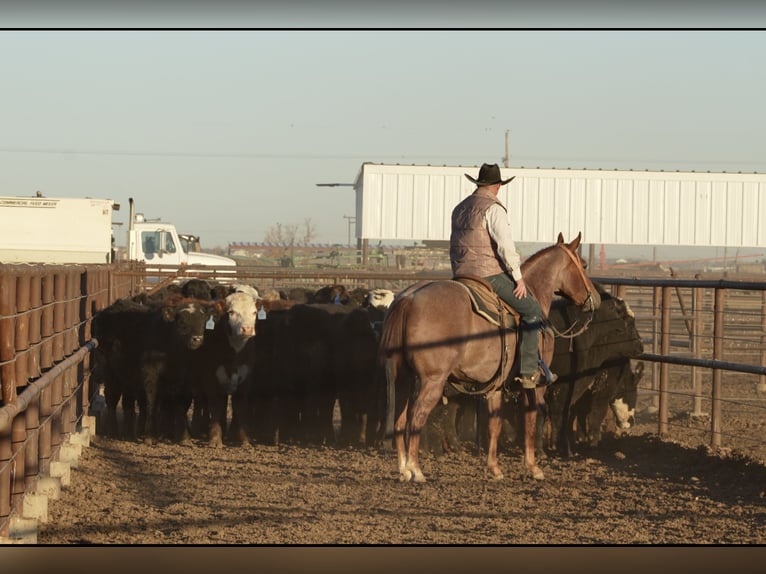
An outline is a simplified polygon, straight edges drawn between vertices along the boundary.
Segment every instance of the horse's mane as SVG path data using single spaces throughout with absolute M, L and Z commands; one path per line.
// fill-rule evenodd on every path
M 554 247 L 556 247 L 555 244 L 543 248 L 534 253 L 525 260 L 522 265 L 527 266 L 534 263 L 535 261 L 543 256 L 543 254 L 547 252 Z

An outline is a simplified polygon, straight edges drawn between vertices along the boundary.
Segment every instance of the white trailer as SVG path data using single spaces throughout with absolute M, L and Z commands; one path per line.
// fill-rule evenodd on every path
M 0 263 L 48 263 L 52 264 L 75 263 L 85 264 L 108 263 L 112 261 L 112 213 L 120 205 L 109 199 L 29 197 L 0 197 Z

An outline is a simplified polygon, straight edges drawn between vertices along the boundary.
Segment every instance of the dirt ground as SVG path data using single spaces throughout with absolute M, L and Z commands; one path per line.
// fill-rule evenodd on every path
M 38 526 L 38 544 L 169 545 L 464 545 L 677 544 L 730 545 L 766 543 L 766 465 L 729 448 L 713 453 L 706 447 L 658 440 L 655 427 L 639 418 L 637 426 L 627 436 L 606 435 L 599 446 L 581 451 L 569 460 L 550 456 L 541 461 L 547 478 L 539 482 L 523 475 L 520 450 L 508 446 L 500 454 L 506 478 L 494 481 L 484 471 L 484 456 L 469 442 L 461 453 L 423 456 L 426 484 L 399 483 L 394 451 L 387 449 L 279 446 L 226 447 L 214 450 L 201 443 L 186 447 L 164 442 L 153 446 L 96 436 L 84 451 L 60 499 L 49 501 L 49 521 Z

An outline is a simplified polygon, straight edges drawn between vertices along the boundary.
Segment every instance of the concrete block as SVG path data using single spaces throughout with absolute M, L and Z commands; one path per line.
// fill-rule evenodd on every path
M 11 516 L 9 523 L 9 537 L 0 537 L 0 544 L 5 545 L 37 545 L 37 520 Z
M 85 447 L 90 447 L 90 441 L 91 431 L 88 427 L 84 427 L 79 431 L 75 433 L 70 434 L 69 439 L 69 444 L 75 445 L 79 445 Z
M 71 483 L 71 468 L 70 463 L 58 461 L 51 461 L 49 473 L 51 477 L 59 479 L 62 487 L 68 487 Z
M 81 425 L 83 429 L 89 429 L 90 433 L 90 436 L 95 436 L 97 433 L 97 425 L 98 417 L 91 415 L 84 415 L 81 420 Z
M 23 518 L 35 519 L 46 524 L 48 520 L 48 498 L 43 495 L 30 493 L 26 493 L 22 499 L 22 507 L 21 514 Z
M 61 491 L 61 480 L 57 477 L 42 477 L 38 479 L 35 490 L 35 494 L 39 494 L 48 497 L 48 499 L 56 500 L 60 499 Z
M 80 444 L 65 443 L 61 445 L 59 453 L 59 461 L 69 463 L 72 468 L 78 468 L 78 460 L 82 453 L 82 445 Z

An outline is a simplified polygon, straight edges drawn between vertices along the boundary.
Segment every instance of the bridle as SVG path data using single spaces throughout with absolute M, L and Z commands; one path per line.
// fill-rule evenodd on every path
M 585 306 L 589 302 L 591 303 L 589 316 L 580 329 L 573 333 L 577 324 L 577 320 L 562 332 L 557 330 L 551 322 L 547 324 L 556 337 L 573 339 L 586 331 L 593 319 L 594 309 L 592 294 L 591 290 L 587 288 L 590 283 L 586 276 L 581 264 L 575 257 L 575 254 L 566 247 L 562 242 L 557 245 L 564 251 L 574 264 L 586 288 L 586 296 L 581 306 Z

